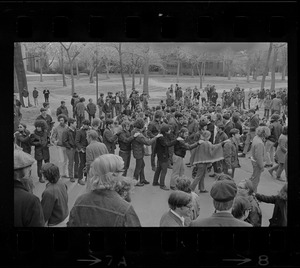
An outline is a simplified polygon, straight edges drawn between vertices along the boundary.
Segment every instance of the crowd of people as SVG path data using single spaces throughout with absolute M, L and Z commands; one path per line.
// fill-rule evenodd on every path
M 171 190 L 168 201 L 170 210 L 163 215 L 160 221 L 160 226 L 261 226 L 261 212 L 259 202 L 275 203 L 274 213 L 269 226 L 287 226 L 287 89 L 280 89 L 275 92 L 267 90 L 249 91 L 247 100 L 249 109 L 245 109 L 245 91 L 237 86 L 228 92 L 224 91 L 220 97 L 216 91 L 215 86 L 208 85 L 201 91 L 196 88 L 186 88 L 185 92 L 177 85 L 168 87 L 165 101 L 161 100 L 157 106 L 149 107 L 149 96 L 133 89 L 127 100 L 122 92 L 108 92 L 106 98 L 102 92 L 95 104 L 91 98 L 85 105 L 85 98 L 74 93 L 71 100 L 72 116 L 63 100 L 56 111 L 58 126 L 53 120 L 49 102 L 49 92 L 34 123 L 35 130 L 30 134 L 22 120 L 21 106 L 15 95 L 14 100 L 14 110 L 15 196 L 15 226 L 141 226 L 140 221 L 132 205 L 130 195 L 133 187 L 142 187 L 151 183 L 146 179 L 144 170 L 145 166 L 144 156 L 150 155 L 149 163 L 153 171 L 152 187 L 158 187 L 165 192 Z M 261 174 L 267 167 L 271 177 L 276 171 L 276 179 L 286 182 L 277 196 L 265 196 L 257 192 Z M 205 177 L 208 172 L 210 177 L 215 177 L 215 182 L 210 191 L 215 210 L 212 216 L 206 219 L 201 218 L 199 195 L 208 192 L 205 186 Z M 72 182 L 86 187 L 86 193 L 78 197 L 72 209 L 69 212 L 67 188 L 60 178 L 68 179 Z M 41 201 L 32 192 L 31 166 L 37 161 L 37 172 L 40 183 L 48 182 Z M 251 177 L 236 183 L 237 179 L 235 170 L 240 167 L 239 158 L 249 156 L 253 169 Z M 56 146 L 58 153 L 58 167 L 51 162 L 49 147 Z M 134 178 L 128 178 L 127 174 L 130 164 L 132 154 L 135 161 Z M 166 185 L 165 180 L 168 169 L 172 169 L 170 181 L 170 185 Z M 185 168 L 192 168 L 192 178 L 186 178 Z M 187 151 L 191 151 L 188 163 L 183 163 Z M 260 118 L 258 111 L 264 107 L 264 116 Z M 285 168 L 286 179 L 282 178 L 282 173 Z M 118 145 L 119 155 L 114 154 Z M 34 157 L 30 154 L 34 146 Z M 87 112 L 89 119 L 85 118 Z

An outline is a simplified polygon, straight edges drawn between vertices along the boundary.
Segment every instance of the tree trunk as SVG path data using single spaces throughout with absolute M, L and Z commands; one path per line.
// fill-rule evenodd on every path
M 191 71 L 191 77 L 194 78 L 194 66 L 192 64 Z
M 286 65 L 283 65 L 282 68 L 282 76 L 281 80 L 283 81 L 287 80 L 285 79 L 286 73 Z
M 21 43 L 17 42 L 19 43 L 15 43 L 14 50 L 14 66 L 16 74 L 16 78 L 18 85 L 17 83 L 17 87 L 19 90 L 19 98 L 22 105 L 24 108 L 24 102 L 22 94 L 22 92 L 24 88 L 28 91 L 27 80 L 24 65 L 21 48 Z M 30 106 L 30 103 L 28 103 L 28 106 Z
M 132 72 L 132 88 L 135 88 L 135 69 L 133 69 Z
M 110 79 L 109 74 L 110 67 L 108 63 L 105 64 L 106 70 L 106 79 Z
M 276 48 L 274 48 L 273 60 L 272 64 L 271 75 L 271 87 L 270 89 L 271 91 L 275 89 L 275 76 L 276 66 L 278 53 L 278 49 Z
M 143 85 L 143 93 L 147 94 L 148 96 L 149 94 L 148 82 L 149 76 L 149 61 L 150 60 L 146 59 L 143 67 L 144 78 Z
M 196 65 L 200 80 L 200 89 L 202 89 L 202 73 L 199 69 L 199 63 L 196 64 L 198 65 Z M 202 66 L 202 63 L 201 64 Z
M 143 84 L 142 83 L 142 68 L 139 68 L 139 85 Z
M 92 65 L 90 68 L 89 79 L 89 83 L 94 83 L 94 77 L 95 69 Z
M 98 100 L 98 90 L 99 92 L 98 87 L 98 73 L 96 68 L 96 103 Z
M 131 73 L 132 69 L 131 71 L 131 66 L 128 66 L 128 76 L 131 77 Z
M 179 78 L 180 66 L 180 62 L 178 59 L 177 64 L 177 70 L 176 83 L 179 83 Z
M 75 91 L 74 80 L 73 65 L 73 61 L 69 58 L 70 67 L 71 83 L 71 94 L 72 96 Z
M 228 62 L 227 68 L 228 66 L 228 80 L 231 80 L 231 67 L 229 63 Z
M 206 80 L 205 79 L 206 65 L 206 61 L 204 61 L 202 75 L 202 81 Z
M 250 83 L 250 66 L 248 66 L 247 69 L 247 83 Z
M 256 81 L 257 81 L 257 71 L 258 70 L 254 69 L 253 74 L 253 80 Z
M 120 70 L 122 79 L 123 87 L 124 94 L 125 98 L 125 100 L 127 100 L 127 96 L 126 87 L 125 79 L 123 69 L 122 54 L 122 45 L 123 44 L 119 43 L 119 48 L 118 50 L 119 54 Z
M 62 73 L 63 87 L 66 87 L 67 85 L 65 75 L 64 63 L 63 52 L 63 48 L 61 45 L 61 63 Z
M 79 81 L 80 77 L 78 65 L 78 62 L 79 61 L 75 60 L 76 68 L 77 78 Z
M 272 50 L 273 46 L 273 43 L 270 43 L 269 50 L 268 49 L 268 54 L 265 67 L 264 70 L 262 79 L 261 84 L 261 89 L 263 89 L 265 84 L 265 79 L 267 75 L 269 67 L 269 63 Z
M 42 74 L 43 76 L 42 70 L 41 57 L 39 57 L 39 62 L 40 76 L 40 82 L 43 82 L 43 77 Z

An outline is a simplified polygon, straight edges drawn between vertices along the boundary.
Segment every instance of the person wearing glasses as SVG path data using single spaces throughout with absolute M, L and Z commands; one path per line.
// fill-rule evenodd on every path
M 234 200 L 233 206 L 232 209 L 232 215 L 237 219 L 241 221 L 245 221 L 248 217 L 251 210 L 251 205 L 249 201 L 246 197 L 241 196 L 237 196 Z
M 192 210 L 193 205 L 192 204 L 192 196 L 189 194 L 182 191 L 175 191 L 170 194 L 170 195 L 168 199 L 168 202 L 170 210 L 164 214 L 161 218 L 160 223 L 160 227 L 181 227 L 188 226 L 188 224 L 185 219 L 185 218 L 189 218 Z
M 245 179 L 240 181 L 237 185 L 238 189 L 237 194 L 237 196 L 241 196 L 246 197 L 249 201 L 251 205 L 251 211 L 250 211 L 248 216 L 245 221 L 251 224 L 255 227 L 260 227 L 262 224 L 262 213 L 260 208 L 259 203 L 254 194 L 254 190 L 252 182 L 248 179 Z

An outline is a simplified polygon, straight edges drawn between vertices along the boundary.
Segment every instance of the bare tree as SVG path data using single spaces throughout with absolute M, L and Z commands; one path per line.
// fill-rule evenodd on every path
M 269 45 L 268 53 L 266 61 L 264 70 L 262 79 L 261 84 L 261 89 L 263 89 L 265 84 L 265 80 L 269 70 L 269 64 L 272 51 L 273 47 L 273 43 L 271 42 Z
M 277 61 L 278 57 L 279 49 L 283 47 L 284 46 L 286 45 L 281 43 L 280 43 L 278 44 L 273 44 L 273 57 L 271 69 L 271 90 L 275 90 L 275 74 L 277 65 Z
M 71 81 L 71 86 L 72 84 L 71 90 L 71 94 L 72 96 L 75 90 L 74 80 L 73 65 L 76 58 L 80 53 L 82 49 L 86 44 L 84 43 L 72 43 L 74 42 L 64 43 L 60 42 L 65 51 L 66 52 L 70 67 Z
M 220 58 L 223 62 L 223 67 L 224 65 L 225 70 L 227 73 L 228 80 L 231 80 L 233 66 L 235 54 L 233 50 L 229 47 L 227 47 L 227 48 L 220 52 Z
M 17 82 L 16 88 L 20 89 L 19 90 L 19 98 L 22 105 L 24 108 L 25 104 L 24 106 L 23 94 L 22 94 L 24 90 L 28 92 L 27 80 L 24 65 L 23 58 L 22 56 L 21 43 L 17 42 L 15 43 L 14 44 L 14 71 L 16 76 L 15 82 Z M 28 97 L 28 104 L 30 107 L 29 99 Z
M 123 89 L 125 98 L 126 101 L 127 97 L 127 94 L 126 85 L 123 67 L 123 58 L 122 43 L 117 43 L 119 44 L 114 43 L 113 45 L 112 43 L 112 47 L 116 49 L 118 53 L 119 57 L 119 64 L 121 76 L 123 85 Z

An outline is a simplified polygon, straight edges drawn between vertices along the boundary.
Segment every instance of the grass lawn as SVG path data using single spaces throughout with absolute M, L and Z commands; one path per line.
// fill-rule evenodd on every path
M 71 81 L 69 77 L 67 77 L 67 87 L 62 87 L 62 80 L 46 80 L 43 82 L 39 82 L 39 76 L 37 73 L 36 78 L 37 81 L 28 81 L 28 87 L 30 95 L 30 102 L 33 103 L 32 92 L 34 87 L 36 87 L 40 93 L 39 96 L 39 107 L 22 108 L 23 119 L 22 120 L 30 131 L 34 130 L 33 123 L 38 114 L 44 99 L 42 92 L 46 86 L 50 91 L 50 107 L 52 111 L 52 116 L 55 121 L 56 119 L 56 110 L 60 105 L 60 101 L 64 100 L 69 111 L 69 115 L 72 115 L 72 108 L 70 103 L 71 97 Z M 247 82 L 245 77 L 232 77 L 230 81 L 225 77 L 214 77 L 206 76 L 202 86 L 204 87 L 208 84 L 215 85 L 218 93 L 221 93 L 224 89 L 228 90 L 235 87 L 236 83 L 247 91 L 249 88 L 256 89 L 260 89 L 261 77 L 258 77 L 257 81 L 250 80 L 250 83 Z M 176 76 L 151 75 L 149 79 L 149 90 L 150 98 L 149 102 L 150 106 L 154 106 L 158 104 L 160 100 L 166 98 L 166 89 L 172 84 L 176 85 Z M 102 91 L 105 95 L 108 91 L 115 92 L 123 90 L 122 81 L 120 75 L 109 74 L 111 78 L 107 79 L 105 74 L 101 74 L 99 77 L 99 95 Z M 96 101 L 96 83 L 90 84 L 88 76 L 84 76 L 79 79 L 75 78 L 75 91 L 81 96 L 85 97 L 87 105 L 89 97 Z M 195 76 L 194 78 L 187 76 L 179 77 L 179 84 L 184 90 L 187 86 L 194 88 L 195 84 L 199 89 L 199 78 Z M 287 81 L 281 81 L 281 74 L 276 74 L 276 88 L 287 87 Z M 128 96 L 131 92 L 132 78 L 125 74 L 127 92 Z M 136 76 L 135 86 L 138 91 L 142 93 L 143 84 L 139 84 L 139 76 Z M 270 76 L 268 76 L 265 83 L 265 88 L 270 88 L 271 83 Z

